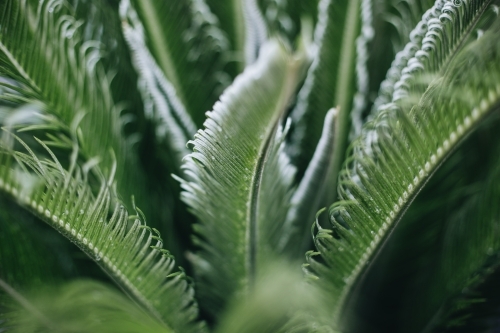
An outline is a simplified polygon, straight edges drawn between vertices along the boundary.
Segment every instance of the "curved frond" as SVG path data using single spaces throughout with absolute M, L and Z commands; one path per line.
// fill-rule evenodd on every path
M 398 53 L 387 74 L 387 78 L 382 82 L 379 96 L 374 103 L 374 112 L 389 107 L 390 103 L 401 99 L 411 94 L 422 94 L 426 89 L 426 85 L 421 82 L 424 74 L 433 74 L 446 71 L 447 66 L 463 45 L 473 30 L 478 21 L 487 9 L 491 1 L 487 0 L 480 1 L 462 0 L 464 1 L 437 0 L 434 6 L 423 15 L 422 19 L 410 35 L 410 41 L 403 50 Z
M 165 140 L 176 159 L 175 163 L 180 166 L 182 159 L 188 152 L 185 144 L 192 137 L 196 131 L 196 126 L 182 103 L 176 94 L 176 90 L 166 78 L 147 48 L 144 33 L 144 27 L 138 19 L 137 14 L 129 4 L 127 0 L 121 2 L 122 19 L 124 19 L 123 28 L 124 34 L 133 56 L 133 61 L 139 76 L 139 80 L 138 85 L 145 103 L 145 112 L 146 116 L 155 121 L 156 133 L 159 141 Z
M 228 50 L 228 43 L 224 34 L 218 26 L 218 21 L 207 5 L 204 0 L 178 0 L 172 1 L 150 0 L 130 0 L 144 27 L 144 34 L 148 48 L 170 84 L 174 87 L 177 96 L 199 127 L 204 119 L 204 114 L 213 104 L 222 91 L 230 83 L 230 78 L 224 71 L 225 61 L 225 54 Z M 129 1 L 123 1 L 121 5 L 123 10 L 129 6 Z
M 271 35 L 279 34 L 286 37 L 292 46 L 296 42 L 297 38 L 306 27 L 303 24 L 303 20 L 307 21 L 306 25 L 311 22 L 311 28 L 313 28 L 316 23 L 318 14 L 318 0 L 305 1 L 297 0 L 284 1 L 276 0 L 258 0 L 259 6 L 261 9 L 269 31 Z
M 232 63 L 229 69 L 234 75 L 241 72 L 245 67 L 255 62 L 259 54 L 260 47 L 264 44 L 268 37 L 267 27 L 257 2 L 257 0 L 206 0 L 208 5 L 218 18 L 222 28 L 229 38 L 231 52 L 229 58 Z
M 175 331 L 186 332 L 197 330 L 201 325 L 194 323 L 197 317 L 197 307 L 193 297 L 193 292 L 183 272 L 172 273 L 175 263 L 169 252 L 162 248 L 163 242 L 157 230 L 146 227 L 143 215 L 138 208 L 132 216 L 119 201 L 113 189 L 113 173 L 107 177 L 101 173 L 99 168 L 90 162 L 83 165 L 72 163 L 66 171 L 43 141 L 37 140 L 48 153 L 49 159 L 39 159 L 30 147 L 18 139 L 28 153 L 12 150 L 2 145 L 0 153 L 0 189 L 8 193 L 24 207 L 56 229 L 97 262 L 100 267 L 125 291 L 152 314 Z M 95 194 L 89 184 L 94 176 L 98 178 L 93 180 L 100 185 L 99 192 Z
M 323 229 L 318 225 L 318 232 L 315 237 L 316 247 L 327 265 L 321 264 L 311 257 L 309 262 L 320 278 L 319 282 L 329 295 L 335 320 L 338 325 L 347 299 L 362 280 L 369 266 L 416 195 L 439 166 L 457 145 L 486 115 L 497 107 L 500 100 L 499 68 L 500 46 L 497 42 L 499 24 L 457 58 L 445 76 L 436 78 L 417 104 L 410 108 L 407 103 L 396 104 L 394 108 L 381 112 L 374 121 L 366 124 L 361 138 L 356 141 L 346 167 L 341 174 L 339 192 L 341 201 L 330 207 L 329 214 L 333 229 Z
M 116 178 L 119 189 L 125 203 L 130 206 L 129 198 L 133 193 L 138 194 L 143 192 L 141 177 L 131 145 L 122 135 L 123 121 L 120 117 L 120 106 L 114 103 L 110 89 L 110 79 L 100 63 L 102 48 L 98 42 L 82 40 L 79 28 L 82 22 L 77 20 L 67 2 L 60 0 L 51 0 L 36 2 L 17 0 L 8 0 L 0 3 L 0 12 L 2 24 L 0 28 L 0 73 L 16 81 L 16 86 L 10 86 L 17 94 L 3 94 L 0 99 L 11 99 L 20 105 L 28 102 L 42 104 L 44 112 L 57 118 L 61 132 L 78 140 L 79 152 L 88 159 L 98 159 L 100 168 L 104 175 L 109 176 L 117 160 Z M 148 213 L 151 209 L 144 202 L 145 209 Z M 111 158 L 110 149 L 114 152 L 116 158 Z M 26 50 L 31 50 L 28 57 Z
M 263 183 L 268 171 L 275 175 L 276 167 L 281 167 L 279 157 L 271 155 L 280 153 L 282 138 L 272 143 L 277 127 L 297 83 L 297 73 L 302 63 L 289 55 L 276 41 L 265 45 L 257 62 L 245 70 L 225 92 L 214 106 L 214 110 L 208 113 L 204 130 L 199 130 L 192 142 L 194 152 L 188 156 L 183 167 L 188 180 L 182 182 L 183 190 L 182 197 L 202 223 L 195 226 L 197 244 L 203 249 L 194 260 L 200 293 L 210 311 L 218 311 L 230 296 L 241 293 L 246 294 L 253 284 L 260 261 L 274 244 L 266 244 L 269 231 L 279 221 L 263 220 L 260 211 L 268 212 L 268 206 L 283 198 L 271 198 L 265 189 L 278 191 Z M 278 176 L 287 178 L 274 181 L 285 185 L 291 177 L 288 171 Z M 281 212 L 287 207 L 277 204 Z
M 256 61 L 259 54 L 260 49 L 266 41 L 268 36 L 267 28 L 263 17 L 260 8 L 258 7 L 257 0 L 243 0 L 243 13 L 245 21 L 245 48 L 244 46 L 245 64 L 250 65 Z

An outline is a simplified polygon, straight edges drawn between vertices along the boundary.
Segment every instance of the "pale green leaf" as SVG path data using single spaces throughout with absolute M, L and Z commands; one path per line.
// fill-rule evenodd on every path
M 246 294 L 254 285 L 254 278 L 260 264 L 274 244 L 265 244 L 270 228 L 281 221 L 262 220 L 259 211 L 270 211 L 267 206 L 284 199 L 266 196 L 266 188 L 273 191 L 268 184 L 263 185 L 263 180 L 267 178 L 266 172 L 273 174 L 282 167 L 277 154 L 283 149 L 279 147 L 282 139 L 272 142 L 277 128 L 297 83 L 301 60 L 287 54 L 283 47 L 273 40 L 263 48 L 258 61 L 247 69 L 225 92 L 208 115 L 204 129 L 199 131 L 192 142 L 194 152 L 186 158 L 184 169 L 187 180 L 181 182 L 184 189 L 182 197 L 201 222 L 195 226 L 197 244 L 203 249 L 194 258 L 195 269 L 197 273 L 200 296 L 209 311 L 216 312 L 222 308 L 228 297 L 237 294 Z M 288 171 L 278 176 L 287 178 L 275 181 L 279 184 L 287 184 Z M 282 211 L 287 209 L 281 204 L 276 204 Z M 283 212 L 274 213 L 284 216 Z

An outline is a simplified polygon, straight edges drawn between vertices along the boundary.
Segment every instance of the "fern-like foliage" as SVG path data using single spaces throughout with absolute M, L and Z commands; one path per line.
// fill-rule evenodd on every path
M 79 151 L 87 159 L 98 159 L 100 168 L 104 175 L 110 175 L 115 161 L 119 166 L 116 171 L 117 182 L 125 203 L 130 206 L 129 198 L 134 194 L 142 193 L 140 174 L 137 170 L 137 162 L 132 149 L 122 135 L 123 122 L 120 118 L 118 106 L 114 103 L 109 87 L 110 79 L 99 64 L 101 50 L 98 43 L 90 41 L 83 41 L 79 36 L 78 26 L 82 23 L 75 19 L 68 4 L 63 1 L 46 1 L 33 3 L 24 1 L 10 0 L 2 3 L 0 10 L 2 17 L 2 24 L 0 32 L 0 62 L 2 74 L 16 80 L 19 84 L 9 87 L 19 93 L 7 95 L 19 105 L 28 101 L 43 104 L 43 109 L 58 119 L 60 128 L 66 136 L 73 136 L 79 143 Z M 33 50 L 29 57 L 25 54 L 25 50 Z M 115 153 L 115 159 L 111 158 L 110 149 Z M 74 129 L 78 125 L 78 132 Z M 137 177 L 130 177 L 131 173 Z M 127 164 L 127 168 L 122 167 Z
M 42 111 L 34 115 L 41 118 L 41 124 L 30 125 L 22 124 L 16 135 L 23 135 L 24 140 L 8 140 L 2 143 L 0 187 L 25 207 L 59 231 L 95 260 L 122 288 L 168 327 L 175 331 L 199 331 L 203 325 L 195 323 L 197 312 L 191 289 L 183 273 L 173 273 L 174 265 L 173 257 L 162 247 L 163 243 L 157 231 L 145 226 L 145 219 L 132 201 L 128 205 L 135 213 L 129 218 L 128 210 L 120 197 L 130 198 L 131 191 L 129 185 L 141 179 L 136 171 L 129 145 L 122 135 L 122 122 L 109 90 L 109 81 L 99 62 L 99 50 L 96 42 L 84 41 L 78 36 L 79 22 L 73 18 L 71 9 L 65 1 L 43 1 L 35 3 L 14 0 L 1 3 L 2 23 L 0 30 L 0 67 L 3 74 L 15 80 L 5 84 L 9 90 L 1 98 L 20 104 L 30 100 L 40 104 Z M 48 146 L 64 150 L 70 157 L 69 163 L 60 160 Z M 32 132 L 47 130 L 41 140 L 34 138 Z M 25 52 L 26 48 L 34 51 L 28 58 Z M 123 178 L 131 171 L 135 177 Z M 51 136 L 50 130 L 58 134 Z M 141 186 L 131 187 L 140 190 Z
M 273 212 L 273 216 L 286 214 L 286 208 L 281 201 L 286 197 L 287 189 L 280 186 L 289 186 L 291 170 L 283 166 L 284 161 L 279 156 L 282 139 L 272 142 L 276 130 L 297 82 L 297 72 L 300 67 L 300 61 L 287 54 L 283 47 L 273 41 L 262 50 L 259 60 L 247 69 L 221 97 L 220 102 L 216 103 L 213 111 L 207 113 L 208 118 L 205 123 L 205 129 L 198 132 L 192 142 L 194 152 L 187 157 L 184 167 L 187 180 L 181 182 L 184 189 L 182 197 L 201 221 L 196 227 L 197 243 L 202 249 L 194 261 L 199 281 L 199 295 L 212 311 L 217 311 L 222 308 L 228 297 L 235 294 L 246 294 L 253 286 L 255 276 L 261 261 L 265 261 L 275 243 L 269 241 L 279 230 L 278 221 L 269 220 L 265 213 Z M 283 177 L 273 180 L 278 186 L 264 185 L 262 180 Z
M 222 57 L 222 52 L 228 49 L 228 43 L 224 33 L 219 29 L 217 19 L 211 12 L 204 0 L 161 1 L 155 0 L 140 1 L 130 1 L 144 27 L 144 34 L 148 48 L 169 82 L 173 86 L 178 97 L 198 126 L 203 122 L 204 114 L 213 104 L 225 86 L 229 84 L 230 78 L 224 71 L 224 67 L 227 60 Z M 123 1 L 122 6 L 127 7 L 129 1 Z
M 457 145 L 486 115 L 498 106 L 500 87 L 496 79 L 500 70 L 498 66 L 499 49 L 497 41 L 498 25 L 450 65 L 447 74 L 436 78 L 417 104 L 410 108 L 407 103 L 395 104 L 393 108 L 381 111 L 374 121 L 366 124 L 362 136 L 354 145 L 347 166 L 340 176 L 339 196 L 343 200 L 330 207 L 329 214 L 333 229 L 324 229 L 319 226 L 315 244 L 326 263 L 326 267 L 311 258 L 310 264 L 320 277 L 320 283 L 331 297 L 334 320 L 339 324 L 348 299 L 363 279 L 371 261 L 375 258 L 389 235 L 415 196 L 442 162 Z M 476 5 L 475 10 L 480 10 L 482 6 Z M 466 19 L 457 16 L 456 20 Z M 463 63 L 469 63 L 465 69 Z M 428 58 L 433 59 L 432 52 Z
M 175 273 L 168 277 L 173 272 L 174 266 L 173 257 L 162 247 L 163 243 L 158 232 L 146 226 L 141 212 L 138 210 L 130 217 L 125 207 L 119 203 L 111 187 L 113 178 L 107 178 L 95 168 L 94 173 L 100 174 L 100 189 L 96 196 L 88 183 L 90 165 L 79 166 L 71 165 L 69 171 L 64 169 L 57 160 L 39 159 L 28 146 L 22 142 L 28 154 L 2 147 L 0 185 L 1 189 L 11 195 L 23 205 L 64 235 L 90 256 L 125 290 L 143 306 L 174 330 L 185 331 L 193 331 L 189 323 L 197 317 L 197 308 L 192 298 L 184 273 Z M 51 151 L 40 141 L 52 157 Z M 34 178 L 34 183 L 25 181 Z M 112 215 L 108 216 L 111 208 Z M 129 220 L 132 224 L 129 228 Z

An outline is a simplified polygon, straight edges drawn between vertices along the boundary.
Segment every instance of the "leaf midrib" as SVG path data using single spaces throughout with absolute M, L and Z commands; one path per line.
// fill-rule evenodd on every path
M 258 265 L 257 260 L 259 237 L 259 223 L 258 218 L 260 191 L 262 187 L 262 178 L 267 158 L 268 158 L 272 140 L 280 121 L 283 116 L 290 98 L 293 92 L 297 79 L 299 65 L 292 61 L 288 66 L 287 74 L 284 78 L 284 85 L 274 111 L 272 113 L 276 115 L 273 121 L 273 125 L 266 134 L 264 143 L 259 153 L 255 169 L 254 170 L 249 197 L 249 205 L 247 234 L 249 239 L 248 243 L 247 256 L 248 267 L 249 287 L 252 288 L 255 280 Z
M 349 301 L 354 302 L 361 286 L 363 282 L 390 238 L 393 232 L 403 217 L 409 207 L 432 176 L 446 160 L 478 125 L 481 121 L 481 117 L 468 130 L 443 156 L 439 163 L 433 166 L 433 170 L 426 175 L 426 179 L 417 185 L 418 189 L 414 191 L 396 214 L 392 222 L 389 226 L 389 230 L 385 233 L 373 252 L 367 251 L 364 253 L 368 253 L 369 262 L 362 266 L 361 270 L 356 274 L 350 276 L 350 280 L 354 282 L 350 285 L 345 286 L 337 304 L 336 317 L 341 318 L 342 316 L 341 312 L 346 312 L 348 307 L 342 304 L 349 304 Z M 446 56 L 438 73 L 442 75 L 447 72 L 452 61 L 462 48 L 476 25 L 479 21 L 491 2 L 491 0 L 486 0 L 483 7 L 475 13 L 476 17 L 468 26 L 448 55 Z M 364 260 L 363 255 L 357 264 L 360 265 Z M 456 125 L 454 133 L 459 125 Z M 435 155 L 437 150 L 432 153 Z M 431 162 L 429 159 L 427 162 Z
M 445 150 L 444 153 L 437 163 L 433 165 L 431 170 L 426 172 L 423 180 L 420 180 L 418 184 L 414 186 L 415 189 L 409 196 L 396 213 L 394 218 L 389 225 L 389 229 L 375 246 L 372 251 L 369 247 L 366 252 L 369 259 L 367 263 L 362 255 L 357 266 L 361 266 L 359 270 L 350 276 L 349 279 L 352 283 L 346 285 L 340 295 L 335 312 L 335 318 L 342 318 L 344 313 L 348 311 L 348 306 L 345 305 L 355 301 L 358 291 L 371 268 L 389 240 L 391 235 L 409 207 L 432 176 L 447 159 L 474 130 L 479 126 L 481 122 L 490 112 L 498 107 L 500 95 L 495 103 L 488 102 L 489 106 L 470 127 L 467 128 L 457 141 L 453 142 L 448 150 Z M 451 134 L 455 133 L 460 124 L 457 124 Z M 433 151 L 433 155 L 437 154 L 438 150 L 441 146 Z M 482 100 L 487 102 L 487 97 Z M 432 162 L 428 158 L 427 163 Z

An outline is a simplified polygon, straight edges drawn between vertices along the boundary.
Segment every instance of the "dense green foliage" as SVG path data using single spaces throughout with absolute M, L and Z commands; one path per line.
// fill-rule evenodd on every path
M 0 9 L 0 332 L 405 332 L 493 332 L 500 327 L 500 290 L 495 283 L 500 271 L 500 143 L 496 132 L 500 125 L 500 24 L 498 0 L 309 0 L 1 0 Z

